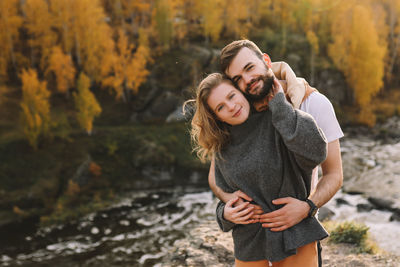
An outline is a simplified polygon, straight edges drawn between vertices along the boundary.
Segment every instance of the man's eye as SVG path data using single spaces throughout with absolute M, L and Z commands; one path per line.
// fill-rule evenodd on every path
M 247 69 L 247 70 L 251 70 L 253 67 L 253 65 L 250 65 Z

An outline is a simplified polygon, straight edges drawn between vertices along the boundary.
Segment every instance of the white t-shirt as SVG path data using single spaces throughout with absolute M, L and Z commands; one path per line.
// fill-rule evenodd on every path
M 314 92 L 309 95 L 301 105 L 300 110 L 308 113 L 313 116 L 317 124 L 321 129 L 324 133 L 327 139 L 328 143 L 336 140 L 344 136 L 336 117 L 333 107 L 329 99 L 322 94 L 318 92 Z M 313 171 L 311 187 L 311 190 L 313 190 L 318 182 L 318 166 Z

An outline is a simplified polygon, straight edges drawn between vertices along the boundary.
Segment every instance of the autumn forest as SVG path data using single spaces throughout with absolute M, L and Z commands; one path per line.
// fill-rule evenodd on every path
M 194 88 L 205 74 L 219 69 L 213 60 L 214 67 L 205 67 L 200 64 L 190 64 L 186 67 L 179 66 L 178 56 L 183 53 L 189 57 L 195 57 L 197 53 L 193 46 L 200 47 L 208 51 L 217 51 L 232 40 L 246 38 L 252 40 L 271 56 L 273 61 L 284 60 L 290 64 L 298 76 L 304 77 L 332 100 L 341 123 L 362 124 L 371 127 L 380 120 L 400 113 L 400 79 L 398 74 L 400 67 L 400 0 L 288 0 L 284 1 L 262 0 L 7 0 L 0 0 L 0 108 L 2 115 L 0 122 L 0 150 L 2 164 L 0 168 L 0 198 L 7 201 L 0 204 L 19 216 L 27 215 L 31 202 L 9 192 L 31 192 L 41 210 L 42 221 L 46 221 L 50 213 L 66 216 L 64 208 L 84 201 L 98 203 L 100 199 L 112 199 L 117 182 L 120 189 L 126 187 L 128 176 L 133 177 L 135 172 L 151 167 L 169 168 L 173 165 L 184 165 L 188 168 L 205 168 L 190 156 L 190 141 L 187 135 L 187 126 L 182 124 L 164 124 L 158 120 L 156 124 L 129 123 L 129 115 L 151 89 L 152 80 L 156 80 L 161 91 L 171 84 L 181 99 L 185 88 Z M 83 161 L 93 182 L 79 180 L 74 173 Z M 127 118 L 124 124 L 110 126 L 104 118 L 111 115 L 115 118 Z

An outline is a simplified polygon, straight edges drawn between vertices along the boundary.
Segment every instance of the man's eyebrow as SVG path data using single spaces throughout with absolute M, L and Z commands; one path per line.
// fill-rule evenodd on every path
M 247 69 L 248 66 L 252 64 L 252 62 L 250 62 L 246 64 L 243 68 L 243 69 Z
M 248 68 L 248 66 L 252 64 L 252 62 L 248 62 L 242 69 L 244 70 Z M 233 77 L 232 80 L 232 81 L 236 82 L 234 81 L 242 75 L 237 75 Z

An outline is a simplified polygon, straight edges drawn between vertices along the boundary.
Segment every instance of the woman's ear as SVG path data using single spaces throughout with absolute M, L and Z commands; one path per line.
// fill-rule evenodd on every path
M 263 56 L 265 62 L 268 67 L 268 68 L 272 68 L 272 62 L 268 54 L 264 53 Z

